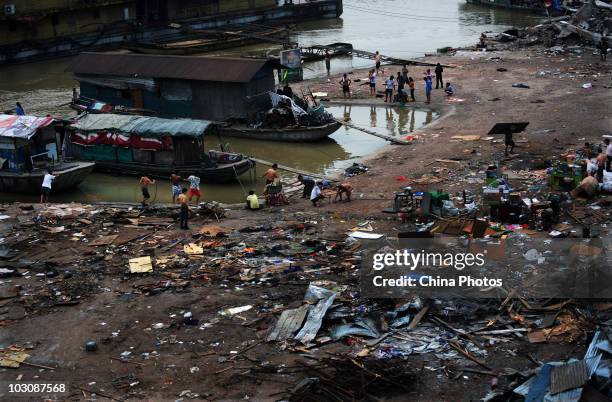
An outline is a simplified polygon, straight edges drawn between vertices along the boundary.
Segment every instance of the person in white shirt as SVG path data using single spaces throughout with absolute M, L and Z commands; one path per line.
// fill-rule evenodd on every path
M 610 171 L 612 160 L 612 144 L 610 143 L 610 139 L 606 138 L 605 137 L 604 142 L 604 143 L 606 147 L 606 154 L 607 158 L 606 163 L 606 167 L 605 167 L 607 172 L 611 172 Z
M 320 201 L 324 198 L 321 192 L 323 185 L 324 184 L 320 181 L 316 183 L 311 192 L 310 199 L 313 204 L 314 207 L 317 207 L 319 202 Z
M 53 180 L 57 177 L 53 175 L 52 176 L 53 171 L 50 168 L 44 176 L 42 185 L 41 190 L 41 195 L 40 202 L 42 203 L 46 203 L 48 202 Z
M 385 82 L 386 91 L 385 92 L 385 97 L 384 102 L 393 102 L 393 92 L 395 88 L 396 83 L 393 75 L 391 75 L 389 79 Z

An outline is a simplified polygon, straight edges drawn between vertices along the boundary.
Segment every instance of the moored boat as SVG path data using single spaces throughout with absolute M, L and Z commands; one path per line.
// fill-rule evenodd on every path
M 0 191 L 14 193 L 39 193 L 47 169 L 52 169 L 55 179 L 52 184 L 52 192 L 54 193 L 77 187 L 94 168 L 95 163 L 87 162 L 66 161 L 62 152 L 63 128 L 62 124 L 55 126 L 59 122 L 51 117 L 20 116 L 14 115 L 0 115 Z
M 286 26 L 268 28 L 254 33 L 245 31 L 240 29 L 232 31 L 228 30 L 215 30 L 203 31 L 191 30 L 185 34 L 180 35 L 180 39 L 175 39 L 159 40 L 155 42 L 140 42 L 126 47 L 130 50 L 138 53 L 151 54 L 180 55 L 188 55 L 211 52 L 223 49 L 245 46 L 267 41 L 278 42 L 284 42 L 279 38 L 287 33 Z
M 319 126 L 299 126 L 280 128 L 252 128 L 245 125 L 228 125 L 219 127 L 218 132 L 220 136 L 236 137 L 261 140 L 295 142 L 308 142 L 317 141 L 325 138 L 337 131 L 343 125 L 335 121 Z
M 67 127 L 69 134 L 67 148 L 70 155 L 79 160 L 96 161 L 96 171 L 128 175 L 147 175 L 152 177 L 167 178 L 173 172 L 185 177 L 192 174 L 200 177 L 204 182 L 223 183 L 234 181 L 254 167 L 256 163 L 243 155 L 213 150 L 204 152 L 204 137 L 206 133 L 210 134 L 215 127 L 211 121 L 188 119 L 165 119 L 154 117 L 108 114 L 86 114 L 81 116 L 73 123 Z
M 247 97 L 247 102 L 249 113 L 249 119 L 228 120 L 223 124 L 218 125 L 217 129 L 219 136 L 237 137 L 261 140 L 295 142 L 310 142 L 324 139 L 335 132 L 342 126 L 322 105 L 318 105 L 312 100 L 301 99 L 293 95 L 288 96 L 272 92 L 267 92 Z

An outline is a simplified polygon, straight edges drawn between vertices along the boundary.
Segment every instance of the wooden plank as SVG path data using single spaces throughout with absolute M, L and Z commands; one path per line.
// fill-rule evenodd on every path
M 371 135 L 381 138 L 396 144 L 403 145 L 409 145 L 410 142 L 397 138 L 375 132 L 355 125 L 339 119 L 334 119 L 338 122 L 344 125 L 357 130 L 365 133 Z
M 300 174 L 316 178 L 323 179 L 330 181 L 338 181 L 328 176 L 321 174 L 306 171 L 294 168 L 279 164 L 278 164 L 278 169 L 286 171 L 293 173 Z M 250 157 L 250 159 L 258 163 L 264 165 L 271 166 L 275 163 L 257 158 Z

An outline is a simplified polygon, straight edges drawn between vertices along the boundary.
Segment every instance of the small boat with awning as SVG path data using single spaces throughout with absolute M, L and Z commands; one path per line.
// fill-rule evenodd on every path
M 129 175 L 147 175 L 153 177 L 167 178 L 173 171 L 182 176 L 194 174 L 200 177 L 204 182 L 223 183 L 237 180 L 239 176 L 254 168 L 255 162 L 243 155 L 215 150 L 204 151 L 204 135 L 214 133 L 214 125 L 211 121 L 191 119 L 166 119 L 154 117 L 111 114 L 84 114 L 67 127 L 68 133 L 67 152 L 76 159 L 86 161 L 95 161 L 97 171 Z
M 23 116 L 0 114 L 0 192 L 39 194 L 44 176 L 48 169 L 52 169 L 56 177 L 52 185 L 52 192 L 55 193 L 75 187 L 83 181 L 94 168 L 94 163 L 69 161 L 64 158 L 61 145 L 63 140 L 64 134 L 62 122 L 50 117 Z

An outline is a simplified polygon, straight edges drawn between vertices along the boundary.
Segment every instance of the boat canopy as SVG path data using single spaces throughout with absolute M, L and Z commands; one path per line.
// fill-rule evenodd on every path
M 191 119 L 168 119 L 153 117 L 111 114 L 85 114 L 69 126 L 71 129 L 84 132 L 101 131 L 106 131 L 150 137 L 175 136 L 183 136 L 200 137 L 213 124 L 211 121 Z
M 39 129 L 47 126 L 56 120 L 52 117 L 47 117 L 25 116 L 0 114 L 0 137 L 24 140 L 29 140 L 36 134 Z

